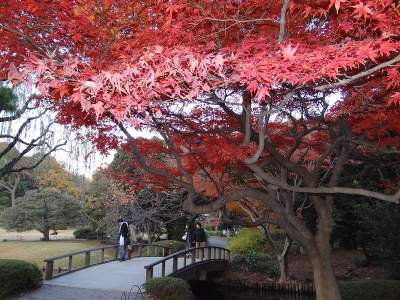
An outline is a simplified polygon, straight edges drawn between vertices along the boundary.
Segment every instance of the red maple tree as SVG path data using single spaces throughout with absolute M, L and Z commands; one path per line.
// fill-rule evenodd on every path
M 397 1 L 321 0 L 251 0 L 203 1 L 195 0 L 155 1 L 89 0 L 27 1 L 5 0 L 0 5 L 0 32 L 3 37 L 1 46 L 0 73 L 12 81 L 31 81 L 36 84 L 43 97 L 51 100 L 61 123 L 91 127 L 93 132 L 89 138 L 104 151 L 125 146 L 153 183 L 158 181 L 186 189 L 185 209 L 197 214 L 222 209 L 230 202 L 240 199 L 255 199 L 274 211 L 280 226 L 306 250 L 312 263 L 318 299 L 341 299 L 331 265 L 329 240 L 332 227 L 332 208 L 335 194 L 346 194 L 399 203 L 400 191 L 390 195 L 349 184 L 351 180 L 383 165 L 399 163 L 400 71 L 400 7 Z M 318 216 L 318 230 L 314 235 L 299 217 L 293 201 L 299 195 L 310 201 Z M 132 129 L 156 131 L 164 141 L 151 141 L 135 138 Z M 151 150 L 166 158 L 160 159 L 148 155 Z M 399 179 L 391 179 L 394 193 Z

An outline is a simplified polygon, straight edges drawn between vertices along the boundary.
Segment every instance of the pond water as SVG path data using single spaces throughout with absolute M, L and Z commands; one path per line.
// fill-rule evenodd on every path
M 315 300 L 314 296 L 307 295 L 283 294 L 276 293 L 259 289 L 243 288 L 227 287 L 215 285 L 207 282 L 194 281 L 189 283 L 190 284 L 196 300 Z

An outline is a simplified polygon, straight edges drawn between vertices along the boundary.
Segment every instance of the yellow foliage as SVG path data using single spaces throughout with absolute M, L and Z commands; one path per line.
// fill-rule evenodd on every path
M 36 171 L 35 180 L 39 190 L 46 188 L 54 188 L 59 190 L 64 191 L 76 197 L 79 196 L 80 192 L 79 189 L 74 182 L 72 174 L 67 172 L 55 159 L 51 158 L 44 161 Z

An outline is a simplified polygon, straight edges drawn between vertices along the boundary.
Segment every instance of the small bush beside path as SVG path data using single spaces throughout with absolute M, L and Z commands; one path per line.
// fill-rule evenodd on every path
M 13 294 L 40 287 L 43 281 L 42 273 L 34 264 L 27 262 L 18 260 L 6 259 L 0 259 L 0 299 L 5 299 L 5 297 Z

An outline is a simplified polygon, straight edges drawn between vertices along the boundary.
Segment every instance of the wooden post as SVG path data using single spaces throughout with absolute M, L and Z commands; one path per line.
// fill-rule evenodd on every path
M 153 267 L 147 267 L 146 270 L 146 281 L 153 278 Z
M 147 248 L 147 256 L 150 256 L 150 245 L 148 245 Z
M 208 248 L 208 260 L 211 260 L 211 248 Z
M 90 251 L 86 251 L 85 254 L 85 266 L 90 266 Z
M 165 253 L 165 248 L 162 248 L 162 256 L 165 257 L 166 256 Z
M 45 279 L 48 280 L 52 279 L 53 275 L 53 273 L 54 261 L 52 260 L 47 260 L 46 263 L 46 268 Z
M 162 261 L 162 275 L 160 276 L 165 277 L 165 261 Z
M 68 272 L 71 272 L 72 268 L 72 255 L 70 255 L 68 259 Z
M 178 258 L 179 257 L 175 256 L 173 258 L 173 272 L 176 272 L 178 268 Z
M 218 259 L 221 259 L 221 248 L 218 248 Z
M 216 256 L 216 252 L 217 250 L 214 246 L 213 250 L 214 254 L 214 259 L 218 258 Z
M 104 247 L 101 251 L 101 263 L 104 263 L 105 261 L 105 251 Z

